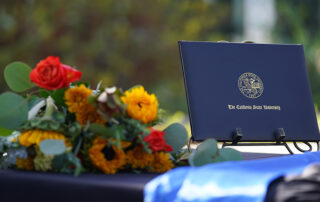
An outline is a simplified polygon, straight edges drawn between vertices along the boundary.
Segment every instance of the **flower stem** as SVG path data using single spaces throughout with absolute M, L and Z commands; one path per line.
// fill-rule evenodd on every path
M 46 109 L 45 113 L 43 117 L 43 119 L 51 119 L 52 117 L 52 115 L 55 109 L 54 100 L 49 96 L 46 100 Z

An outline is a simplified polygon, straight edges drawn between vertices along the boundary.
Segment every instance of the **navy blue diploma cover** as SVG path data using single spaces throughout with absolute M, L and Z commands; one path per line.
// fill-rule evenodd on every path
M 319 141 L 320 137 L 305 62 L 303 45 L 259 44 L 231 43 L 197 42 L 179 41 L 180 52 L 189 109 L 189 113 L 193 140 L 200 141 L 209 138 L 214 138 L 220 141 L 232 141 L 232 134 L 236 128 L 241 128 L 243 135 L 241 141 L 275 141 L 274 135 L 277 129 L 284 128 L 286 141 Z

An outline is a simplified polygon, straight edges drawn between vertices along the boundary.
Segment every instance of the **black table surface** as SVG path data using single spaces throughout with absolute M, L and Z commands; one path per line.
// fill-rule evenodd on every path
M 145 184 L 160 174 L 148 173 L 139 174 L 131 173 L 119 173 L 114 175 L 94 174 L 84 173 L 77 177 L 69 174 L 34 172 L 29 172 L 13 170 L 0 170 L 0 201 L 143 201 L 143 189 Z M 243 158 L 248 160 L 252 159 L 267 158 L 279 155 L 270 154 L 248 153 L 242 153 Z
M 0 173 L 0 201 L 143 201 L 143 191 L 144 185 L 160 174 L 143 173 L 145 174 L 121 173 L 113 175 L 95 174 L 82 174 L 76 178 L 72 175 L 53 173 L 29 172 L 10 170 L 2 170 Z

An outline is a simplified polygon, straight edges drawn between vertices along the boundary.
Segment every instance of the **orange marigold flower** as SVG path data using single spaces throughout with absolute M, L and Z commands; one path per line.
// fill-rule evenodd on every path
M 81 84 L 81 85 L 67 90 L 64 97 L 66 101 L 66 105 L 68 106 L 68 110 L 72 113 L 75 113 L 77 121 L 82 125 L 86 125 L 89 120 L 92 123 L 104 124 L 105 122 L 98 112 L 94 105 L 88 103 L 88 97 L 92 94 L 92 90 L 86 87 L 85 85 Z
M 107 146 L 107 141 L 101 137 L 97 137 L 93 142 L 92 146 L 89 150 L 89 156 L 94 166 L 95 166 L 107 174 L 114 174 L 126 164 L 126 156 L 123 150 L 114 145 L 110 147 Z
M 131 146 L 132 143 L 128 141 L 121 141 L 121 143 L 120 144 L 123 149 L 125 149 L 130 146 Z
M 165 172 L 173 168 L 174 166 L 174 165 L 170 158 L 170 154 L 168 153 L 161 152 L 157 152 L 153 154 L 153 158 L 154 157 L 152 165 L 151 164 L 152 169 L 149 171 L 154 172 Z
M 144 123 L 147 123 L 156 119 L 158 111 L 158 101 L 155 95 L 153 94 L 149 95 L 142 86 L 140 86 L 130 90 L 126 91 L 124 96 L 120 98 L 126 105 L 127 103 L 127 107 L 126 109 L 129 116 L 137 120 L 141 120 L 143 124 Z
M 88 88 L 83 84 L 79 85 L 81 86 L 77 86 L 73 88 L 68 89 L 65 93 L 65 97 L 64 97 L 66 101 L 66 105 L 68 105 L 68 110 L 73 113 L 78 112 L 80 112 L 86 107 L 88 103 L 87 101 L 88 97 L 92 94 L 92 90 Z
M 86 125 L 89 120 L 90 122 L 91 123 L 96 123 L 104 125 L 105 121 L 100 115 L 97 111 L 95 107 L 93 105 L 89 104 L 82 110 L 84 111 L 78 112 L 76 114 L 76 118 L 79 123 L 83 126 L 85 126 Z
M 60 133 L 53 131 L 47 131 L 35 129 L 33 130 L 31 130 L 23 131 L 19 137 L 19 141 L 22 146 L 28 147 L 34 144 L 38 146 L 39 146 L 41 141 L 44 140 L 49 139 L 64 140 L 66 145 L 67 146 L 71 146 L 71 144 L 62 133 Z
M 135 148 L 127 152 L 127 161 L 129 165 L 130 163 L 133 168 L 139 168 L 143 169 L 146 168 L 152 164 L 153 160 L 153 155 L 143 151 L 143 148 L 139 147 L 135 147 Z
M 24 170 L 26 170 L 30 171 L 34 169 L 34 165 L 33 160 L 29 155 L 26 159 L 21 158 L 17 158 L 16 160 L 16 164 L 17 168 Z

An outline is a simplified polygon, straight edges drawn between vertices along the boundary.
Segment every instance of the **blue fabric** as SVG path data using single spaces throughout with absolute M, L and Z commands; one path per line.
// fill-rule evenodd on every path
M 229 201 L 244 202 L 259 202 L 264 200 L 269 183 L 276 178 L 284 175 L 293 174 L 300 174 L 306 166 L 312 163 L 320 163 L 320 151 L 310 153 L 264 159 L 233 162 L 216 163 L 200 167 L 181 167 L 168 172 L 154 179 L 145 186 L 144 192 L 145 202 L 162 202 L 173 201 L 177 202 L 184 201 L 221 201 L 225 202 Z

